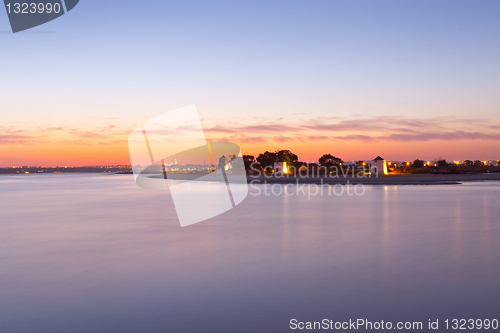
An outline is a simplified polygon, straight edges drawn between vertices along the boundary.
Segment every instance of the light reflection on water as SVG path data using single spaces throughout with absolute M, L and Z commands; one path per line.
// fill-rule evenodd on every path
M 184 228 L 179 227 L 172 201 L 166 192 L 135 187 L 131 175 L 48 175 L 0 177 L 0 331 L 73 332 L 77 331 L 260 332 L 289 331 L 289 319 L 312 321 L 327 318 L 337 321 L 362 318 L 378 321 L 424 321 L 437 318 L 494 318 L 500 306 L 500 260 L 499 183 L 488 183 L 442 186 L 369 186 L 363 196 L 324 196 L 320 197 L 251 195 L 235 209 L 205 222 Z

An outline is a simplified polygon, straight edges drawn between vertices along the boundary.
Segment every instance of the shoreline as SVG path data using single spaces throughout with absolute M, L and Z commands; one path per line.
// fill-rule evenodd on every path
M 500 173 L 486 173 L 482 174 L 406 174 L 374 176 L 358 177 L 350 175 L 341 175 L 337 177 L 323 176 L 318 177 L 282 176 L 262 176 L 246 175 L 247 183 L 256 185 L 263 184 L 271 184 L 294 185 L 298 184 L 325 185 L 379 185 L 383 186 L 410 185 L 457 185 L 470 182 L 500 182 Z M 200 179 L 200 174 L 168 174 L 169 179 L 183 181 L 206 181 L 210 182 L 217 181 L 224 181 L 221 176 L 214 175 L 213 179 L 207 179 L 205 174 L 204 179 Z M 120 173 L 100 173 L 107 175 L 130 175 L 133 173 L 118 172 Z M 161 176 L 150 174 L 152 175 L 143 175 L 149 178 L 165 179 Z M 15 174 L 12 176 L 27 176 L 38 175 L 33 173 L 31 174 Z M 244 179 L 238 180 L 234 179 L 230 183 L 244 183 Z M 79 175 L 92 174 L 99 174 L 99 172 L 83 172 Z M 77 173 L 57 173 L 60 174 L 79 174 Z M 11 176 L 5 174 L 1 176 Z M 42 174 L 50 174 L 48 173 L 39 173 Z
M 255 184 L 304 184 L 327 185 L 379 185 L 457 185 L 466 182 L 491 182 L 500 181 L 500 174 L 441 174 L 433 175 L 426 174 L 422 175 L 385 175 L 371 178 L 367 177 L 366 178 L 349 176 L 342 176 L 333 178 L 329 177 L 312 177 L 308 178 L 294 177 L 267 177 L 263 176 L 257 177 L 247 176 L 248 182 Z
M 441 174 L 383 175 L 376 177 L 359 177 L 350 175 L 334 177 L 311 177 L 289 176 L 259 176 L 247 175 L 247 184 L 281 184 L 288 185 L 299 184 L 332 185 L 406 185 L 454 185 L 461 184 L 465 182 L 491 182 L 500 181 L 500 173 L 486 174 Z M 221 181 L 220 176 L 213 179 L 207 179 L 205 175 L 204 180 L 198 179 L 200 175 L 186 174 L 168 174 L 170 180 L 217 181 Z M 148 178 L 159 178 L 163 179 L 163 177 L 153 176 Z

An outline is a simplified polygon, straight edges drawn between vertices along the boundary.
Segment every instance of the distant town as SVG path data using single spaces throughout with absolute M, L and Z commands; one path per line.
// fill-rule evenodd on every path
M 59 166 L 53 167 L 31 166 L 14 166 L 7 168 L 0 168 L 0 174 L 29 174 L 52 173 L 86 173 L 95 172 L 106 173 L 104 172 L 113 173 L 130 173 L 132 169 L 130 165 L 104 165 L 100 166 Z
M 358 172 L 383 174 L 387 175 L 394 174 L 453 174 L 476 173 L 492 173 L 500 172 L 500 160 L 477 160 L 449 161 L 442 159 L 403 161 L 387 160 L 379 155 L 370 160 L 346 161 L 331 154 L 324 154 L 316 161 L 299 161 L 297 155 L 288 150 L 280 150 L 273 152 L 267 151 L 257 156 L 249 155 L 243 155 L 241 159 L 234 155 L 218 158 L 223 160 L 225 169 L 232 169 L 232 164 L 238 164 L 242 161 L 247 174 L 259 173 L 274 174 L 294 174 L 300 172 L 320 175 L 335 172 L 344 172 L 354 170 Z M 54 167 L 32 166 L 16 166 L 0 168 L 0 174 L 31 174 L 54 173 L 105 173 L 128 174 L 133 172 L 145 170 L 148 166 L 115 165 L 101 165 L 99 166 L 58 166 Z M 177 163 L 177 159 L 174 164 L 157 165 L 159 172 L 162 168 L 170 173 L 208 173 L 220 168 L 221 162 L 213 166 Z

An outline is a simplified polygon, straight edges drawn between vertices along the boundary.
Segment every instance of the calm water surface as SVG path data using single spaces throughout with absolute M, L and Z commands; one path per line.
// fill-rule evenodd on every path
M 362 318 L 374 321 L 423 321 L 451 318 L 500 318 L 500 183 L 479 183 L 443 186 L 369 186 L 364 196 L 316 196 L 309 200 L 303 196 L 249 196 L 240 206 L 220 216 L 193 226 L 180 228 L 171 198 L 167 192 L 137 188 L 131 176 L 95 174 L 91 175 L 34 175 L 0 176 L 0 332 L 288 332 L 290 319 L 295 318 L 301 321 L 319 321 L 325 318 L 340 321 Z

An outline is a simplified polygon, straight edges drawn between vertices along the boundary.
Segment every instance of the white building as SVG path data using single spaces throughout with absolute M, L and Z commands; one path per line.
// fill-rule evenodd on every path
M 223 155 L 219 160 L 219 162 L 216 173 L 218 174 L 222 174 L 223 172 L 231 174 L 230 166 L 230 163 L 228 159 L 228 158 Z
M 287 164 L 287 162 L 283 162 L 281 161 L 279 162 L 274 162 L 274 174 L 288 174 L 289 172 L 289 167 Z
M 371 173 L 374 174 L 380 174 L 387 175 L 387 161 L 379 156 L 378 156 L 372 161 L 371 166 Z

